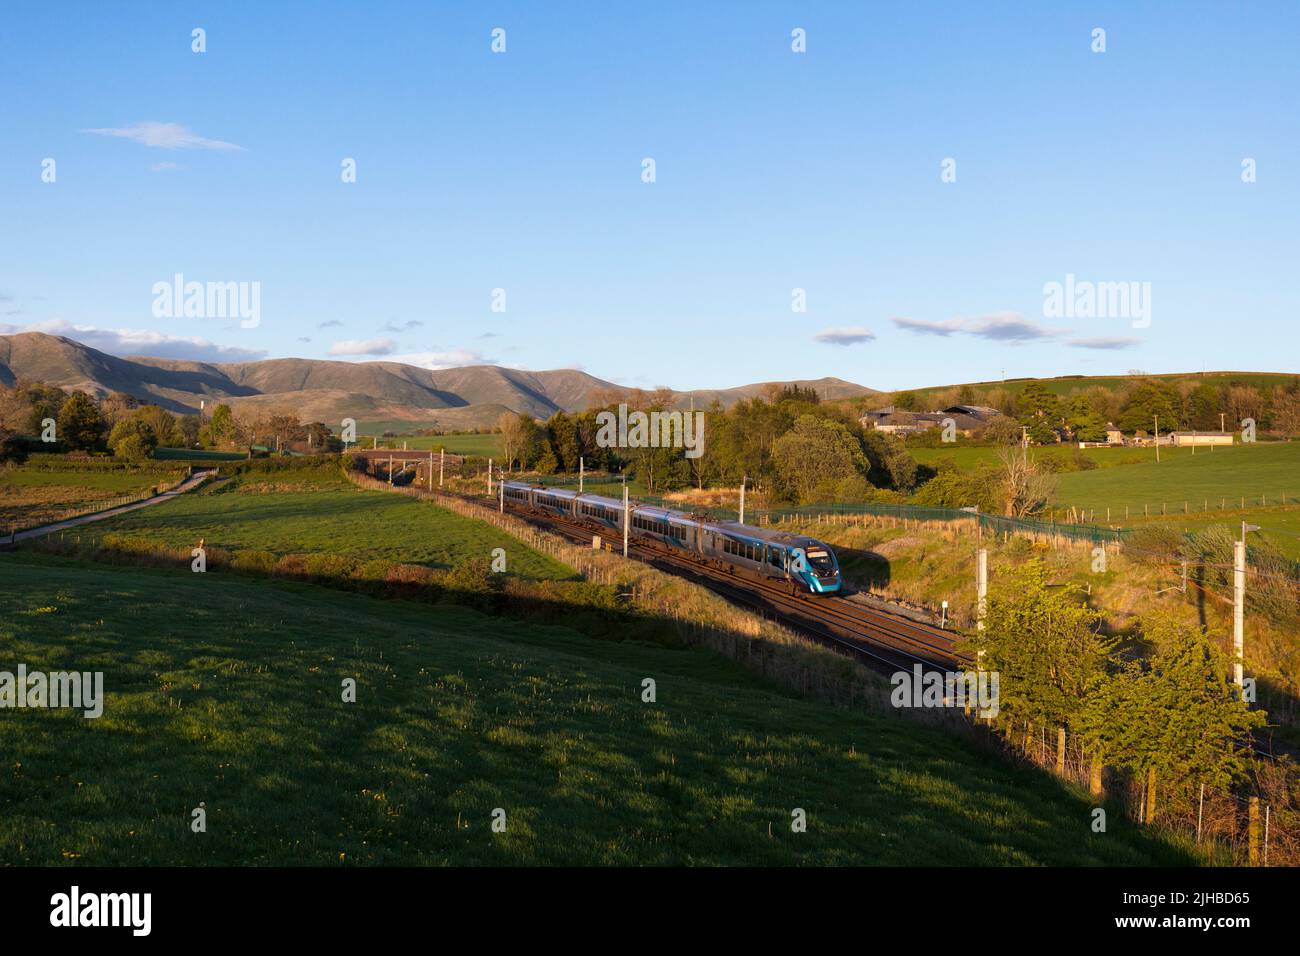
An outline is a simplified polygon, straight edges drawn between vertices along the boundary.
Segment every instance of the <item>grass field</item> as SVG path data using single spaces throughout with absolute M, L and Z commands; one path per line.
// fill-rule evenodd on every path
M 27 527 L 56 521 L 72 511 L 98 505 L 107 505 L 116 499 L 143 493 L 161 483 L 173 482 L 184 474 L 184 469 L 147 466 L 137 469 L 118 469 L 74 470 L 67 468 L 45 468 L 34 460 L 31 465 L 0 467 L 0 531 L 7 532 L 11 526 Z
M 1099 387 L 1112 391 L 1123 391 L 1135 382 L 1149 378 L 1174 384 L 1186 381 L 1195 384 L 1210 384 L 1223 389 L 1233 384 L 1242 384 L 1257 388 L 1286 386 L 1295 378 L 1294 373 L 1210 372 L 1198 374 L 1179 373 L 1160 375 L 1115 376 L 1072 376 L 1034 380 L 1022 379 L 971 384 L 976 403 L 982 402 L 990 392 L 997 390 L 1018 394 L 1030 381 L 1038 381 L 1049 392 L 1063 397 L 1094 387 Z M 949 389 L 953 386 L 934 386 L 911 390 L 924 400 Z
M 1090 804 L 1045 775 L 971 751 L 961 741 L 902 719 L 863 716 L 796 699 L 706 652 L 586 639 L 566 630 L 283 583 L 65 563 L 55 559 L 0 554 L 0 603 L 13 610 L 0 619 L 7 659 L 37 670 L 102 670 L 107 696 L 103 717 L 91 721 L 69 711 L 14 710 L 0 720 L 0 863 L 53 865 L 664 864 L 1188 864 L 1191 854 L 1112 815 L 1108 834 L 1090 832 Z M 190 832 L 191 810 L 204 804 L 208 832 Z M 658 703 L 640 702 L 644 677 L 656 679 Z M 357 680 L 357 703 L 341 703 L 341 680 Z M 807 833 L 791 832 L 791 811 L 807 811 Z M 508 830 L 492 833 L 491 814 L 502 807 Z
M 161 461 L 206 462 L 236 461 L 247 459 L 247 454 L 240 452 L 225 452 L 213 450 L 201 449 L 169 448 L 162 447 L 155 449 L 154 458 Z
M 379 447 L 389 447 L 401 449 L 405 443 L 407 450 L 427 450 L 445 447 L 449 454 L 455 454 L 499 458 L 503 455 L 500 434 L 475 434 L 432 436 L 399 436 L 394 438 L 378 438 Z M 366 432 L 359 442 L 359 446 L 363 448 L 371 447 L 373 436 L 381 434 L 376 430 Z
M 1048 459 L 1073 460 L 1078 452 L 1091 461 L 1100 469 L 1105 469 L 1128 466 L 1154 459 L 1154 450 L 1138 448 L 1095 448 L 1079 449 L 1074 446 L 1059 445 L 1032 449 L 1032 454 L 1036 457 Z M 965 444 L 959 443 L 938 447 L 907 447 L 907 451 L 918 463 L 933 466 L 946 459 L 952 461 L 962 468 L 971 468 L 983 465 L 998 465 L 999 446 Z
M 152 539 L 173 547 L 191 547 L 202 537 L 208 545 L 232 550 L 261 550 L 278 554 L 328 552 L 364 560 L 381 559 L 448 568 L 472 557 L 490 561 L 493 548 L 506 548 L 509 572 L 529 579 L 564 579 L 574 575 L 570 569 L 519 544 L 515 539 L 491 527 L 418 500 L 381 492 L 363 491 L 346 482 L 334 464 L 279 473 L 242 475 L 170 501 L 97 523 L 96 530 Z
M 1170 511 L 1181 511 L 1186 500 L 1189 510 L 1204 509 L 1207 500 L 1216 510 L 1227 498 L 1226 507 L 1240 506 L 1243 496 L 1248 507 L 1260 505 L 1261 496 L 1300 501 L 1300 442 L 1237 445 L 1214 450 L 1198 449 L 1194 456 L 1190 449 L 1162 449 L 1159 465 L 1153 459 L 1120 468 L 1076 472 L 1060 475 L 1052 504 L 1056 507 L 1076 506 L 1103 513 L 1109 506 L 1114 521 L 1121 517 L 1126 504 L 1134 516 L 1146 505 L 1157 514 L 1163 501 Z

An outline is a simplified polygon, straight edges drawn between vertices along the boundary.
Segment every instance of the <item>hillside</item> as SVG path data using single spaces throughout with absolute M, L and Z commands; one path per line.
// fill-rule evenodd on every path
M 116 390 L 179 413 L 196 413 L 202 401 L 269 410 L 288 409 L 304 419 L 334 422 L 348 417 L 361 421 L 408 421 L 412 426 L 466 429 L 492 426 L 505 409 L 544 419 L 558 411 L 584 411 L 595 399 L 627 394 L 629 390 L 575 369 L 528 371 L 493 366 L 473 366 L 431 370 L 389 361 L 349 362 L 288 358 L 239 363 L 207 363 L 140 356 L 118 358 L 64 337 L 30 332 L 0 336 L 0 384 L 10 384 L 21 378 L 88 392 L 99 398 Z M 724 389 L 672 392 L 669 398 L 678 407 L 704 407 L 716 399 L 725 406 L 787 384 L 816 388 L 827 399 L 876 395 L 871 389 L 833 378 L 793 383 L 758 383 Z
M 844 711 L 790 696 L 709 652 L 586 638 L 564 628 L 288 584 L 178 571 L 123 569 L 1 554 L 0 601 L 16 610 L 0 622 L 0 635 L 29 669 L 55 669 L 77 659 L 104 671 L 107 700 L 99 720 L 51 710 L 23 710 L 1 723 L 0 860 L 37 865 L 642 865 L 675 864 L 994 865 L 1189 864 L 1193 857 L 1116 815 L 1108 834 L 1090 833 L 1087 801 L 1043 774 L 970 749 L 956 738 L 904 720 Z M 208 832 L 190 833 L 190 810 L 204 803 Z M 656 678 L 658 703 L 641 702 L 641 680 Z M 807 833 L 791 832 L 792 809 L 807 811 Z M 357 702 L 340 702 L 344 677 L 357 681 Z M 495 809 L 505 811 L 506 832 L 491 832 Z

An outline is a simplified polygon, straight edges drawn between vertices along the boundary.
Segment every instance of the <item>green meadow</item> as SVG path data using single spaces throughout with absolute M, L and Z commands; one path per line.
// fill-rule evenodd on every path
M 1185 501 L 1189 511 L 1220 508 L 1240 507 L 1244 496 L 1246 507 L 1256 507 L 1271 498 L 1279 502 L 1284 495 L 1292 503 L 1300 499 L 1300 442 L 1240 444 L 1216 449 L 1161 449 L 1161 461 L 1156 464 L 1153 454 L 1147 461 L 1119 468 L 1074 472 L 1060 475 L 1053 499 L 1053 507 L 1077 507 L 1097 511 L 1099 518 L 1109 506 L 1113 522 L 1122 518 L 1125 505 L 1135 517 L 1145 504 L 1152 513 L 1158 513 L 1163 502 L 1169 512 L 1182 512 Z
M 173 548 L 191 548 L 202 537 L 208 546 L 236 551 L 255 550 L 281 555 L 317 552 L 343 555 L 361 560 L 387 560 L 445 568 L 476 558 L 489 562 L 494 548 L 506 548 L 509 572 L 530 579 L 566 579 L 574 572 L 550 558 L 528 549 L 504 532 L 423 501 L 384 492 L 360 490 L 343 479 L 337 465 L 327 464 L 318 467 L 281 472 L 242 474 L 213 483 L 202 490 L 95 524 L 93 534 L 115 533 L 152 540 Z
M 708 652 L 586 638 L 565 629 L 270 580 L 79 564 L 59 559 L 0 553 L 0 643 L 3 669 L 103 671 L 106 694 L 103 716 L 90 721 L 74 711 L 0 710 L 0 864 L 37 865 L 776 864 L 1181 865 L 1195 862 L 1187 848 L 1131 826 L 1117 810 L 1106 834 L 1094 834 L 1087 797 L 1030 768 L 1014 765 L 903 718 L 869 716 L 799 699 Z M 191 832 L 192 810 L 203 806 L 207 832 Z M 656 703 L 642 703 L 642 681 L 656 680 Z M 792 832 L 794 810 L 806 812 L 807 832 Z M 341 700 L 346 678 L 356 680 L 356 702 Z M 504 811 L 505 833 L 491 829 L 496 811 Z
M 369 448 L 377 435 L 379 448 L 388 447 L 400 449 L 405 445 L 408 450 L 425 450 L 443 448 L 450 454 L 499 458 L 503 453 L 500 434 L 458 434 L 435 436 L 401 435 L 399 430 L 391 427 L 393 423 L 387 423 L 389 427 L 381 428 L 372 425 L 368 428 L 363 427 L 364 432 L 358 444 L 362 448 Z M 397 437 L 384 438 L 380 433 L 385 430 L 396 431 Z M 410 427 L 410 423 L 402 423 L 402 427 Z

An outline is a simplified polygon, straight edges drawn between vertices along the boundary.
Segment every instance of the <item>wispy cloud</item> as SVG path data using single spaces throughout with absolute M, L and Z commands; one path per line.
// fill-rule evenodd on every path
M 891 320 L 896 327 L 919 334 L 928 334 L 946 337 L 961 330 L 961 319 L 940 322 L 936 321 L 916 320 L 908 318 L 895 318 Z
M 128 139 L 149 147 L 165 149 L 191 149 L 225 151 L 244 151 L 244 147 L 231 143 L 199 136 L 181 124 L 168 122 L 146 121 L 122 127 L 86 129 L 81 132 L 104 136 Z
M 163 172 L 182 168 L 182 165 L 172 162 L 161 162 L 150 165 L 150 169 L 154 172 Z
M 24 326 L 0 325 L 0 333 L 39 332 L 66 337 L 107 353 L 120 356 L 132 355 L 159 358 L 208 362 L 237 362 L 258 360 L 267 356 L 265 351 L 219 345 L 201 337 L 176 337 L 150 330 L 101 328 L 90 325 L 77 325 L 57 318 Z
M 418 320 L 409 320 L 399 325 L 391 321 L 383 327 L 383 331 L 399 333 L 415 328 L 422 327 L 424 323 Z
M 1067 329 L 1050 328 L 1033 322 L 1014 312 L 999 312 L 972 318 L 958 318 L 942 321 L 930 321 L 905 318 L 895 318 L 891 321 L 899 328 L 918 334 L 926 334 L 947 337 L 957 333 L 971 335 L 993 341 L 1017 343 L 1054 338 L 1066 333 Z
M 845 346 L 871 341 L 877 337 L 865 327 L 856 326 L 854 327 L 835 327 L 825 329 L 815 334 L 814 339 L 821 343 Z
M 473 365 L 494 364 L 492 360 L 484 357 L 482 353 L 468 349 L 459 348 L 443 351 L 430 351 L 397 355 L 392 356 L 393 361 L 433 370 Z
M 1121 350 L 1133 347 L 1140 344 L 1142 340 L 1135 337 L 1097 337 L 1091 338 L 1074 339 L 1066 343 L 1071 347 L 1099 350 Z
M 385 356 L 391 354 L 395 346 L 393 340 L 386 338 L 363 340 L 344 340 L 336 342 L 330 347 L 328 354 L 335 357 L 358 356 Z
M 332 327 L 342 327 L 343 323 L 338 320 L 329 320 L 318 324 L 318 329 L 324 329 Z

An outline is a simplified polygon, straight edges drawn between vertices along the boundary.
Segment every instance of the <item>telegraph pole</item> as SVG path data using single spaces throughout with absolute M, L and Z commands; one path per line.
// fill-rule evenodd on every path
M 626 478 L 624 475 L 623 494 L 623 511 L 624 515 L 623 540 L 623 555 L 626 559 L 628 555 L 630 520 L 630 515 L 628 489 L 626 482 Z
M 492 470 L 493 466 L 493 459 L 489 458 L 487 471 L 488 485 L 488 494 L 491 496 L 493 489 Z
M 392 454 L 390 456 L 388 468 L 388 482 L 390 485 L 393 484 L 393 464 L 394 462 Z
M 977 552 L 977 630 L 983 631 L 985 625 L 984 621 L 987 610 L 988 564 L 988 548 L 979 548 Z M 978 652 L 982 656 L 983 651 Z
M 443 479 L 445 459 L 445 447 L 440 449 L 439 472 L 439 487 L 443 487 Z
M 1155 440 L 1156 462 L 1160 462 L 1159 431 L 1158 422 L 1158 414 L 1154 415 L 1155 429 Z
M 580 456 L 579 494 L 583 493 L 584 488 L 585 468 L 585 462 L 584 458 Z
M 1243 523 L 1243 539 L 1234 543 L 1234 601 L 1233 614 L 1234 682 L 1240 690 L 1244 684 L 1244 606 L 1245 584 L 1245 524 Z
M 1233 613 L 1234 683 L 1240 688 L 1244 688 L 1244 611 L 1246 560 L 1246 535 L 1251 531 L 1260 530 L 1260 526 L 1252 525 L 1243 521 L 1240 541 L 1234 542 L 1234 602 Z
M 742 479 L 742 483 L 740 489 L 740 494 L 738 520 L 738 524 L 744 524 L 745 514 L 745 497 L 746 487 L 748 479 L 746 474 Z
M 504 471 L 503 471 L 498 482 L 499 494 L 499 513 L 504 513 Z
M 429 456 L 428 471 L 427 478 L 429 490 L 433 491 L 433 476 L 432 472 L 433 464 L 433 452 L 430 448 Z

